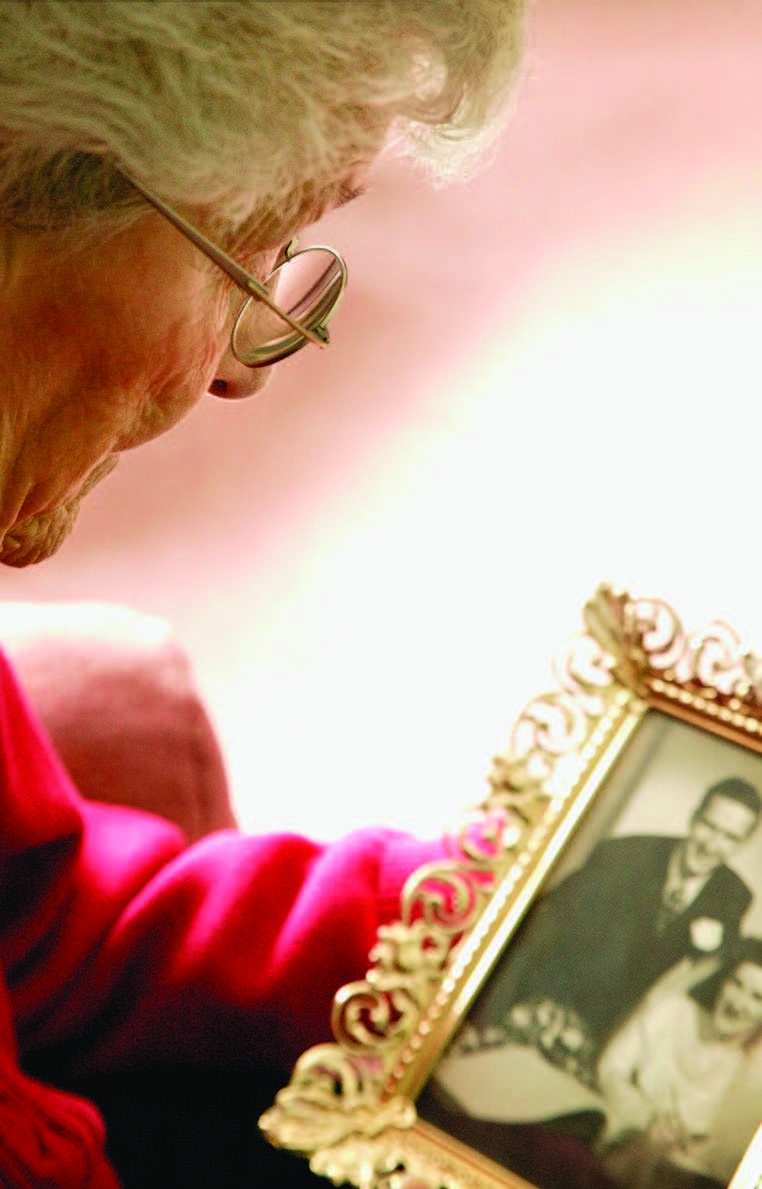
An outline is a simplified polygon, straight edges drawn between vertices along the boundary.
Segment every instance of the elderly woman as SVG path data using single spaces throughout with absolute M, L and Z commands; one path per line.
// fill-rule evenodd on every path
M 392 140 L 444 176 L 459 172 L 493 134 L 520 56 L 523 0 L 221 0 L 89 2 L 1 0 L 0 16 L 0 339 L 5 367 L 0 403 L 0 561 L 18 567 L 52 555 L 71 528 L 81 499 L 116 465 L 120 454 L 168 430 L 206 394 L 237 400 L 260 390 L 273 364 L 309 343 L 322 348 L 346 282 L 346 265 L 335 251 L 298 253 L 291 240 L 324 212 L 354 198 L 378 152 Z M 366 832 L 326 848 L 297 837 L 214 836 L 187 850 L 172 826 L 141 814 L 82 801 L 52 753 L 4 661 L 0 661 L 0 954 L 0 1185 L 63 1189 L 296 1182 L 256 1140 L 256 1117 L 302 1047 L 329 1037 L 329 1003 L 338 985 L 362 975 L 378 924 L 395 915 L 402 880 L 432 849 L 386 831 Z

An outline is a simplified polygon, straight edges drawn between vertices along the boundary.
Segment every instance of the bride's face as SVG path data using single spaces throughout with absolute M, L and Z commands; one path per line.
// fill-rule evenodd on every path
M 751 962 L 741 962 L 724 983 L 715 1004 L 713 1015 L 713 1022 L 717 1033 L 724 1039 L 744 1037 L 758 1030 L 762 1024 L 762 968 Z

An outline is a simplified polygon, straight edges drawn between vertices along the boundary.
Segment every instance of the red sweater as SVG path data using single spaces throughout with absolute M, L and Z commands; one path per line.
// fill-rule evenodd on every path
M 330 1004 L 339 985 L 363 976 L 378 925 L 398 917 L 400 886 L 411 871 L 440 850 L 388 831 L 361 831 L 334 845 L 319 845 L 297 836 L 246 837 L 229 830 L 187 847 L 176 828 L 145 813 L 86 802 L 76 793 L 0 653 L 0 1185 L 20 1189 L 115 1189 L 118 1182 L 104 1155 L 102 1121 L 93 1105 L 42 1084 L 21 1072 L 25 1065 L 52 1058 L 67 1075 L 83 1076 L 128 1068 L 149 1060 L 256 1069 L 258 1063 L 282 1063 L 285 1073 L 304 1047 L 329 1039 Z

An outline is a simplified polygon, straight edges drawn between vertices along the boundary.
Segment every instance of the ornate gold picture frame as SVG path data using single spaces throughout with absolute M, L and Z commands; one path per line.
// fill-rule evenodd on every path
M 602 585 L 584 609 L 584 630 L 557 660 L 555 688 L 530 702 L 515 725 L 508 750 L 493 761 L 489 793 L 446 837 L 448 857 L 414 872 L 404 888 L 398 922 L 380 929 L 365 981 L 343 987 L 334 999 L 334 1043 L 306 1051 L 260 1125 L 272 1143 L 307 1155 L 314 1172 L 361 1189 L 394 1189 L 409 1176 L 434 1189 L 597 1189 L 664 1189 L 719 1186 L 750 1189 L 762 1183 L 762 1062 L 762 662 L 743 648 L 733 628 L 719 622 L 689 637 L 672 609 L 660 599 L 635 599 Z

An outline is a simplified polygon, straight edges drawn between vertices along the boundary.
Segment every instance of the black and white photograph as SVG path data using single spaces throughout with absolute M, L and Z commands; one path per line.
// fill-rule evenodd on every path
M 728 1185 L 762 1116 L 762 756 L 660 713 L 650 712 L 604 781 L 593 810 L 496 965 L 417 1102 L 418 1116 L 541 1189 L 717 1189 Z

